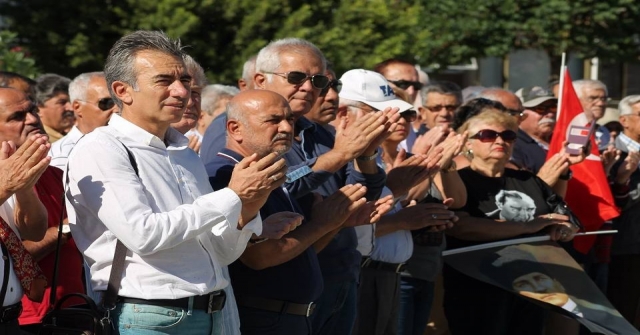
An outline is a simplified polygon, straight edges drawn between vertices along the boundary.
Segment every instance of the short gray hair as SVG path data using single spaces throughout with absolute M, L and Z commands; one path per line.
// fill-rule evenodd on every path
M 360 109 L 364 108 L 369 105 L 362 102 L 345 98 L 340 98 L 339 101 L 339 106 L 341 107 L 345 107 L 351 112 L 356 112 L 355 109 Z
M 61 93 L 68 94 L 70 79 L 59 75 L 49 73 L 51 74 L 44 74 L 36 78 L 36 101 L 39 106 L 43 106 L 46 101 Z
M 152 31 L 138 30 L 119 39 L 112 47 L 107 57 L 104 70 L 108 88 L 111 95 L 118 107 L 122 109 L 122 103 L 117 97 L 112 89 L 112 84 L 116 81 L 121 81 L 137 89 L 137 73 L 135 73 L 134 62 L 138 52 L 149 50 L 161 52 L 175 57 L 182 60 L 184 55 L 181 45 L 179 40 L 170 39 L 167 35 L 160 31 Z
M 619 103 L 618 109 L 619 111 L 619 115 L 621 116 L 634 114 L 633 113 L 632 105 L 634 105 L 640 102 L 640 95 L 631 95 L 622 99 Z
M 89 83 L 93 77 L 104 77 L 104 72 L 100 71 L 101 72 L 93 72 L 83 73 L 74 78 L 69 85 L 69 93 L 70 101 L 72 102 L 76 100 L 86 100 L 86 94 L 89 87 Z
M 191 56 L 187 54 L 184 54 L 183 58 L 187 71 L 192 77 L 196 86 L 203 87 L 207 84 L 207 79 L 204 70 L 200 64 Z
M 213 115 L 214 110 L 221 99 L 230 99 L 240 92 L 239 89 L 233 86 L 224 85 L 216 84 L 211 85 L 207 85 L 202 91 L 201 96 L 201 106 L 203 111 L 209 115 Z
M 582 80 L 577 80 L 573 82 L 573 86 L 579 98 L 583 98 L 583 89 L 588 88 L 599 90 L 603 90 L 608 97 L 608 91 L 606 85 L 602 82 L 598 80 L 590 79 L 580 79 Z
M 312 54 L 321 60 L 323 74 L 326 69 L 326 60 L 319 48 L 312 43 L 303 39 L 295 38 L 286 38 L 273 41 L 261 49 L 257 56 L 256 63 L 256 72 L 273 72 L 279 69 L 280 65 L 280 56 L 283 52 L 300 54 L 305 56 Z M 267 80 L 271 80 L 272 75 L 266 75 Z
M 241 78 L 246 82 L 253 82 L 253 76 L 255 75 L 256 71 L 256 65 L 257 55 L 253 55 L 244 63 Z
M 462 92 L 460 87 L 456 84 L 451 82 L 445 81 L 440 82 L 432 82 L 422 88 L 420 92 L 422 99 L 424 105 L 426 105 L 428 99 L 427 98 L 429 93 L 437 93 L 447 95 L 454 95 L 459 105 L 462 104 Z

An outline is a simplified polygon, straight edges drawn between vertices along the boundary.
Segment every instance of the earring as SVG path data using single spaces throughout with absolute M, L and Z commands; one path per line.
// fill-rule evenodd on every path
M 472 149 L 470 149 L 466 151 L 465 154 L 466 157 L 471 160 L 472 158 L 473 160 L 473 153 Z

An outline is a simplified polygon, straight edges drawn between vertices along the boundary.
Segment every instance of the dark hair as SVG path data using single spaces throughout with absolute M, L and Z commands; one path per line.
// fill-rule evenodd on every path
M 484 98 L 476 98 L 459 107 L 455 112 L 453 117 L 452 126 L 453 130 L 457 129 L 465 123 L 470 118 L 479 114 L 483 111 L 488 108 L 496 109 L 503 112 L 507 112 L 506 106 L 497 101 L 491 100 Z
M 377 64 L 373 67 L 373 71 L 377 72 L 384 75 L 385 72 L 387 67 L 398 64 L 404 65 L 408 65 L 414 67 L 414 64 L 411 63 L 407 61 L 396 58 L 391 58 L 386 60 L 385 60 Z
M 36 94 L 35 99 L 38 105 L 39 106 L 43 106 L 46 101 L 52 98 L 61 93 L 68 94 L 69 84 L 70 86 L 71 81 L 70 79 L 56 74 L 44 74 L 36 78 Z
M 29 86 L 29 90 L 28 94 L 32 97 L 36 96 L 35 95 L 35 90 L 36 82 L 32 79 L 22 75 L 14 72 L 4 71 L 0 71 L 0 87 L 9 87 L 11 82 L 16 80 L 20 80 L 24 82 Z

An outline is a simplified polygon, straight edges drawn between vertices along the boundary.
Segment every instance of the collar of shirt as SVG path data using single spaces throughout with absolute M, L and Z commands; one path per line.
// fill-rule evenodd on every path
M 166 145 L 163 140 L 129 121 L 117 114 L 113 114 L 110 119 L 108 126 L 114 128 L 127 137 L 137 142 L 150 146 L 162 149 L 183 149 L 188 146 L 189 141 L 186 137 L 176 130 L 171 127 L 169 127 L 165 135 Z
M 626 146 L 628 151 L 640 151 L 640 144 L 624 134 L 625 133 L 620 133 L 618 136 L 617 141 L 618 141 Z
M 61 133 L 48 126 L 43 123 L 43 126 L 45 131 L 49 138 L 49 143 L 53 143 L 61 139 L 62 138 L 66 135 L 65 133 Z

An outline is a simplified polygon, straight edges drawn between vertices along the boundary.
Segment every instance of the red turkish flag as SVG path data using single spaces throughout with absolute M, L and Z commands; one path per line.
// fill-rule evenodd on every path
M 594 136 L 590 138 L 591 148 L 591 154 L 581 163 L 571 166 L 573 177 L 568 183 L 566 202 L 583 224 L 586 231 L 596 231 L 607 221 L 619 216 L 619 211 L 614 202 L 604 170 L 599 156 L 598 147 L 595 142 Z M 572 126 L 586 127 L 589 123 L 585 115 L 580 101 L 574 89 L 568 70 L 565 69 L 564 83 L 561 98 L 561 110 L 548 151 L 547 159 L 562 150 L 563 142 L 567 140 L 568 129 Z M 574 245 L 577 250 L 586 254 L 592 246 L 596 238 L 595 236 L 582 236 L 574 239 Z

